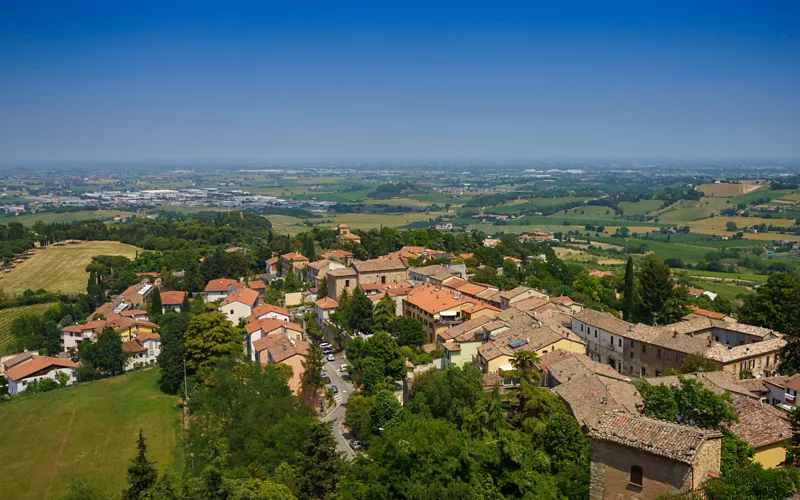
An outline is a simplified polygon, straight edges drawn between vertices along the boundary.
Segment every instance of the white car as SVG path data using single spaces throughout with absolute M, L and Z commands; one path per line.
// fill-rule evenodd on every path
M 325 342 L 319 344 L 320 347 L 323 348 L 323 349 L 332 347 L 333 346 L 329 343 Z
M 327 361 L 331 361 L 331 362 L 335 360 L 335 358 L 333 354 L 328 354 L 326 357 Z

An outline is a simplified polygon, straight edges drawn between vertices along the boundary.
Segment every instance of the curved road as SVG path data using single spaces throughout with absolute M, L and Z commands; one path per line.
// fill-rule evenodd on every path
M 345 454 L 347 459 L 351 460 L 355 457 L 355 453 L 349 444 L 351 437 L 344 433 L 342 426 L 344 421 L 347 401 L 354 389 L 352 385 L 349 381 L 349 376 L 343 374 L 340 370 L 341 365 L 349 363 L 343 353 L 337 353 L 335 361 L 324 363 L 324 370 L 331 380 L 331 385 L 336 385 L 339 391 L 336 398 L 338 405 L 320 420 L 332 423 L 333 434 L 337 442 L 337 450 Z

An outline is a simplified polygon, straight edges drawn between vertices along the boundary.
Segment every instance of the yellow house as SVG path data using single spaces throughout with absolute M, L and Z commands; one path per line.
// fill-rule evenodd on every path
M 490 341 L 478 347 L 475 362 L 484 373 L 496 373 L 500 370 L 511 370 L 511 361 L 517 351 L 525 350 L 534 352 L 539 356 L 557 349 L 582 354 L 585 350 L 584 344 L 578 336 L 565 328 L 544 324 L 538 327 L 516 328 L 502 332 L 496 336 Z
M 756 399 L 747 397 L 736 397 L 734 404 L 738 414 L 739 421 L 730 426 L 731 432 L 748 443 L 755 451 L 754 461 L 761 463 L 764 468 L 776 468 L 786 459 L 786 453 L 782 446 L 783 442 L 792 437 L 791 427 L 782 411 L 769 404 L 763 403 Z
M 125 317 L 119 316 L 106 321 L 106 327 L 111 327 L 117 333 L 119 333 L 123 342 L 127 342 L 134 339 L 140 332 L 149 333 L 155 333 L 158 325 L 145 319 L 139 319 L 131 317 Z

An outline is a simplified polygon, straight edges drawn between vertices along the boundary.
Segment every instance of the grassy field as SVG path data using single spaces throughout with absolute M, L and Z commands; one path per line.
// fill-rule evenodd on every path
M 625 215 L 644 215 L 655 211 L 659 209 L 663 203 L 663 200 L 641 200 L 637 202 L 620 202 L 619 205 L 622 208 Z
M 122 376 L 28 397 L 23 397 L 0 406 L 0 418 L 4 423 L 0 428 L 0 458 L 4 471 L 0 478 L 0 490 L 3 498 L 19 500 L 57 498 L 73 480 L 85 480 L 112 493 L 120 492 L 126 483 L 126 472 L 130 459 L 135 456 L 137 433 L 141 427 L 147 440 L 149 459 L 155 461 L 159 473 L 165 466 L 181 471 L 183 462 L 180 450 L 180 417 L 175 398 L 162 394 L 157 386 L 158 370 L 150 369 Z
M 757 185 L 750 182 L 743 182 L 741 183 L 730 183 L 708 184 L 704 184 L 697 187 L 697 190 L 703 192 L 705 196 L 712 197 L 733 197 L 741 194 L 745 194 L 764 187 L 761 185 Z
M 283 215 L 267 215 L 266 217 L 272 224 L 273 229 L 280 234 L 288 234 L 294 236 L 301 232 L 308 231 L 310 228 L 304 224 L 302 219 L 295 217 Z
M 52 304 L 48 303 L 43 304 L 36 304 L 4 309 L 0 310 L 0 354 L 4 354 L 8 352 L 12 346 L 13 337 L 11 333 L 11 324 L 17 318 L 25 314 L 42 315 Z
M 95 219 L 104 220 L 109 220 L 117 216 L 128 216 L 133 215 L 133 212 L 120 211 L 114 210 L 81 210 L 81 211 L 61 213 L 49 212 L 16 216 L 0 217 L 0 224 L 7 224 L 10 222 L 19 222 L 26 226 L 31 226 L 37 222 L 42 221 L 46 223 L 60 223 Z
M 331 226 L 344 223 L 349 225 L 354 229 L 367 229 L 385 227 L 400 227 L 414 222 L 423 221 L 447 214 L 443 212 L 431 212 L 427 213 L 417 212 L 412 213 L 396 214 L 360 214 L 356 213 L 344 214 L 338 214 L 333 217 L 334 222 Z
M 36 250 L 36 254 L 7 273 L 3 273 L 0 282 L 0 287 L 8 294 L 20 294 L 27 289 L 44 289 L 69 293 L 76 293 L 85 291 L 88 275 L 85 271 L 86 265 L 90 263 L 93 256 L 100 255 L 121 255 L 133 258 L 137 250 L 136 247 L 112 241 L 93 241 L 59 246 L 51 246 Z

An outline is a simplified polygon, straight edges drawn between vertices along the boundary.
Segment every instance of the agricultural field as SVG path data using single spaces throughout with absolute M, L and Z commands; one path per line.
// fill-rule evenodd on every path
M 393 214 L 361 214 L 357 213 L 337 214 L 332 217 L 333 221 L 330 227 L 340 224 L 347 224 L 354 229 L 362 229 L 367 230 L 372 228 L 389 227 L 399 227 L 421 221 L 426 221 L 441 216 L 448 215 L 443 212 L 411 212 L 413 213 Z
M 45 212 L 33 214 L 14 216 L 9 216 L 0 218 L 0 224 L 7 224 L 10 222 L 19 222 L 26 226 L 31 226 L 37 222 L 42 221 L 46 223 L 59 223 L 97 219 L 98 220 L 110 220 L 117 216 L 132 216 L 133 212 L 114 210 L 80 210 L 82 211 L 60 213 L 52 212 Z
M 756 184 L 755 181 L 744 181 L 737 183 L 723 183 L 703 184 L 698 186 L 696 190 L 703 192 L 706 197 L 733 197 L 742 194 L 746 194 L 754 191 L 763 188 L 765 184 Z
M 43 313 L 54 304 L 49 303 L 45 303 L 2 309 L 0 311 L 0 354 L 8 353 L 13 348 L 14 338 L 11 332 L 11 325 L 14 320 L 19 317 L 26 314 L 39 315 Z
M 13 269 L 1 275 L 0 286 L 7 294 L 20 294 L 27 289 L 37 290 L 42 289 L 67 293 L 79 293 L 85 291 L 88 278 L 85 268 L 91 261 L 92 256 L 103 255 L 121 255 L 133 259 L 137 251 L 136 247 L 112 241 L 92 241 L 88 242 L 71 243 L 37 249 L 32 257 L 19 264 Z
M 644 215 L 649 214 L 658 210 L 664 202 L 656 199 L 657 200 L 641 200 L 637 202 L 620 202 L 619 205 L 625 215 Z
M 593 255 L 585 251 L 570 248 L 560 247 L 552 247 L 558 257 L 563 260 L 583 262 L 586 263 L 595 263 L 598 265 L 623 265 L 627 262 L 624 260 L 605 257 Z
M 180 475 L 183 465 L 183 458 L 180 452 L 180 416 L 176 398 L 162 394 L 158 386 L 158 369 L 148 369 L 113 378 L 78 385 L 28 397 L 21 397 L 0 406 L 0 419 L 5 423 L 0 428 L 0 460 L 5 471 L 0 477 L 0 490 L 4 499 L 26 500 L 58 498 L 73 480 L 85 480 L 111 493 L 121 492 L 126 483 L 126 470 L 136 453 L 136 441 L 139 430 L 143 430 L 148 445 L 148 457 L 160 472 L 167 466 Z
M 271 223 L 274 231 L 280 234 L 287 234 L 294 236 L 302 232 L 310 230 L 308 226 L 304 224 L 303 219 L 291 216 L 281 215 L 267 215 L 265 216 Z

